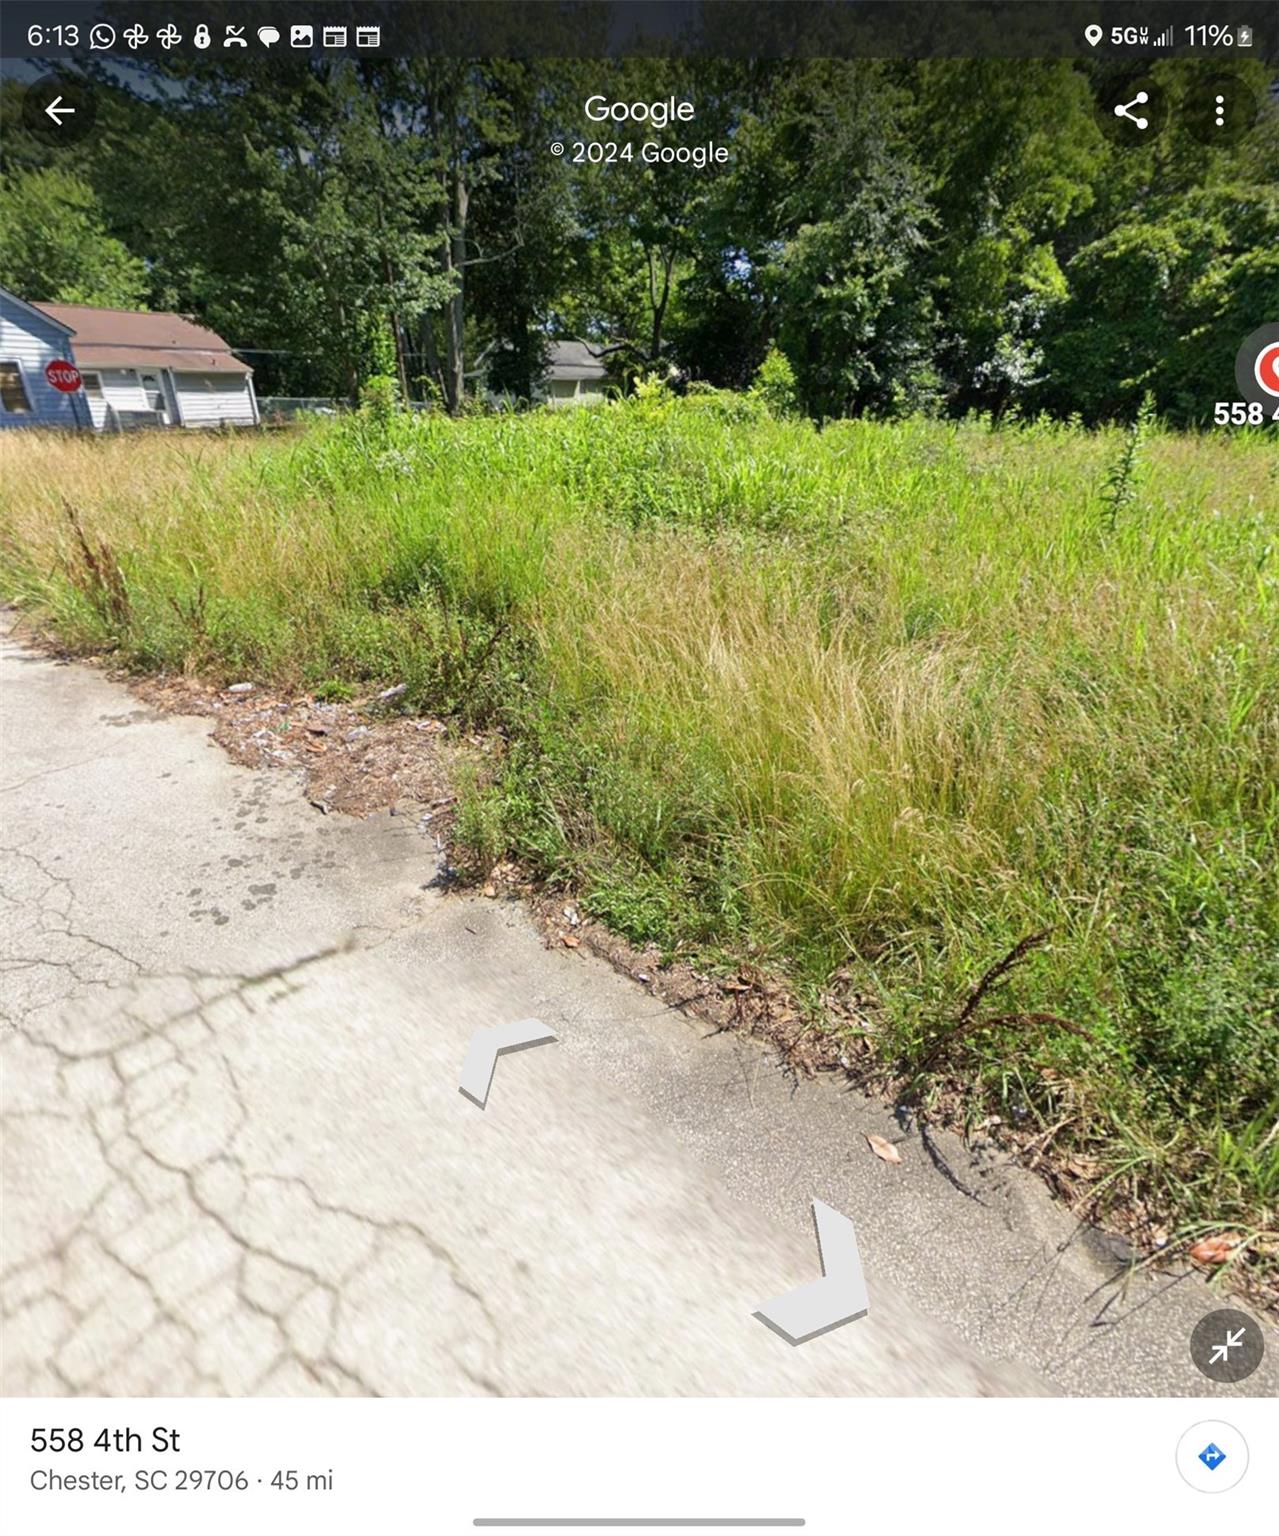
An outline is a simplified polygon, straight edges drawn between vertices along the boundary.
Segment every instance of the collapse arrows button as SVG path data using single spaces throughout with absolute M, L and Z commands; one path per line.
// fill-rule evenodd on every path
M 484 1110 L 499 1054 L 528 1048 L 556 1040 L 555 1032 L 534 1018 L 476 1031 L 470 1040 L 459 1084 L 459 1091 Z
M 761 1305 L 754 1315 L 795 1346 L 867 1314 L 869 1303 L 853 1222 L 821 1201 L 813 1200 L 812 1205 L 823 1277 Z

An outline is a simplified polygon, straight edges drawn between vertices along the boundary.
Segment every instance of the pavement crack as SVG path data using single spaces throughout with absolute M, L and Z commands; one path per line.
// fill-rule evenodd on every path
M 240 973 L 183 971 L 162 977 L 136 977 L 107 1017 L 79 1035 L 52 1025 L 16 1025 L 10 1038 L 48 1059 L 49 1102 L 9 1108 L 4 1125 L 53 1122 L 90 1137 L 104 1185 L 57 1240 L 0 1274 L 0 1296 L 7 1316 L 51 1308 L 39 1358 L 25 1354 L 28 1379 L 59 1391 L 101 1393 L 122 1377 L 141 1390 L 267 1391 L 288 1380 L 298 1389 L 378 1395 L 384 1388 L 350 1357 L 346 1336 L 360 1336 L 368 1286 L 393 1274 L 404 1243 L 417 1247 L 446 1279 L 463 1310 L 438 1346 L 453 1378 L 487 1395 L 502 1391 L 493 1375 L 473 1357 L 497 1348 L 498 1319 L 454 1252 L 422 1223 L 330 1197 L 302 1173 L 254 1169 L 240 1147 L 254 1112 L 224 1035 L 242 1042 L 264 988 L 272 1005 L 301 988 L 309 971 L 360 946 L 350 938 L 286 962 Z M 220 1090 L 227 1102 L 214 1136 L 190 1119 L 196 1083 L 205 1122 Z M 164 1337 L 164 1359 L 151 1362 L 147 1352 L 158 1330 Z M 44 1266 L 52 1277 L 32 1291 L 27 1281 Z
M 80 767 L 98 765 L 108 760 L 99 753 L 93 756 L 39 771 L 24 778 L 0 786 L 0 794 L 6 794 Z

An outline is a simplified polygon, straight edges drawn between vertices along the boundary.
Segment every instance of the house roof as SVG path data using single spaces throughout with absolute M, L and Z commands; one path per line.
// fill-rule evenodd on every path
M 39 321 L 52 325 L 70 335 L 73 328 L 46 312 L 39 306 L 27 302 L 7 288 L 0 286 L 0 293 L 20 309 L 31 315 Z
M 607 367 L 597 354 L 584 342 L 573 340 L 552 342 L 549 349 L 547 377 L 552 380 L 570 381 L 575 380 L 604 380 L 607 376 Z
M 72 332 L 75 361 L 81 368 L 142 367 L 168 367 L 183 371 L 247 374 L 253 371 L 232 354 L 226 342 L 213 331 L 173 313 L 150 313 L 73 304 L 37 303 L 33 308 Z

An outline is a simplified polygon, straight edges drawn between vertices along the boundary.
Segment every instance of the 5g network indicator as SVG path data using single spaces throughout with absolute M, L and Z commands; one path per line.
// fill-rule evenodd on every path
M 1090 47 L 1095 48 L 1102 44 L 1129 49 L 1172 50 L 1180 46 L 1188 49 L 1249 48 L 1253 47 L 1253 28 L 1247 25 L 1233 26 L 1225 24 L 1191 24 L 1178 28 L 1170 24 L 1158 29 L 1143 25 L 1113 26 L 1108 30 L 1095 22 L 1084 27 L 1084 38 Z

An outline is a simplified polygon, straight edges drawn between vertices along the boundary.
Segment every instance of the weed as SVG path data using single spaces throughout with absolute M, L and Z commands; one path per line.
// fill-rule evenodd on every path
M 131 618 L 129 596 L 122 572 L 108 544 L 102 539 L 90 540 L 84 529 L 80 513 L 70 502 L 64 500 L 63 508 L 74 536 L 75 558 L 65 562 L 65 570 L 72 583 L 82 591 L 102 619 L 115 630 L 128 630 Z
M 1103 525 L 1106 532 L 1113 534 L 1120 516 L 1136 498 L 1142 462 L 1142 451 L 1156 418 L 1153 394 L 1146 390 L 1133 421 L 1125 432 L 1121 451 L 1107 472 L 1102 493 Z

